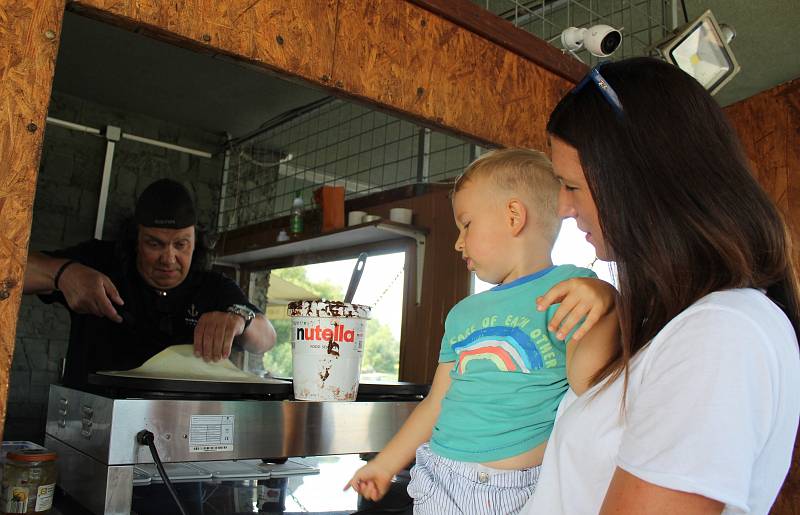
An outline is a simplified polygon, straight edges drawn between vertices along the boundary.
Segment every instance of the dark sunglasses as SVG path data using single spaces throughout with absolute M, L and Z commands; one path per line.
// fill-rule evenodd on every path
M 600 73 L 600 69 L 606 63 L 601 63 L 594 67 L 575 87 L 572 91 L 574 94 L 580 91 L 590 82 L 595 84 L 605 99 L 611 106 L 620 118 L 625 114 L 621 103 L 615 91 Z

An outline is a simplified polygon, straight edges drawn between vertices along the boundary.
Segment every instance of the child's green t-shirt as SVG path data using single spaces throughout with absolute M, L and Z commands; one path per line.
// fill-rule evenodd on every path
M 547 328 L 547 322 L 559 305 L 553 305 L 544 312 L 536 311 L 536 299 L 556 284 L 572 277 L 596 277 L 591 270 L 561 264 L 461 300 L 448 314 L 439 359 L 439 363 L 456 362 L 450 375 L 451 385 L 442 402 L 441 411 L 431 437 L 431 449 L 437 454 L 455 460 L 473 462 L 489 462 L 515 456 L 536 447 L 548 439 L 552 429 L 558 405 L 568 386 L 566 375 L 566 340 L 559 340 Z

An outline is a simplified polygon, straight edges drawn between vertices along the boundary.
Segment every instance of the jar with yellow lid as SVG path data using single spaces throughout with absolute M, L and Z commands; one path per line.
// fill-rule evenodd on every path
M 43 449 L 22 449 L 7 453 L 3 470 L 2 491 L 0 498 L 0 513 L 8 514 L 31 513 L 46 513 L 52 506 L 57 476 L 56 463 L 56 453 Z

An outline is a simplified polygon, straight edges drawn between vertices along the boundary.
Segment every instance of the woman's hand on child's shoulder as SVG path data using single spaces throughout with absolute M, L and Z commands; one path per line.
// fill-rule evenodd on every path
M 358 470 L 344 488 L 346 490 L 351 487 L 364 498 L 372 501 L 376 501 L 382 498 L 389 490 L 393 476 L 387 472 L 372 460 Z
M 606 314 L 614 307 L 617 292 L 612 285 L 602 280 L 594 278 L 571 278 L 555 285 L 544 295 L 536 299 L 538 311 L 544 311 L 552 304 L 561 303 L 549 321 L 548 329 L 553 332 L 557 332 L 556 336 L 560 339 L 564 339 L 577 324 L 584 320 L 580 327 L 572 336 L 572 340 L 578 340 L 583 336 Z

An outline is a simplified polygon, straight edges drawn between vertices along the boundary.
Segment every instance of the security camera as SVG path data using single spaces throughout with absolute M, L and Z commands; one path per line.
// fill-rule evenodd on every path
M 621 44 L 622 40 L 622 35 L 620 31 L 610 26 L 601 24 L 587 28 L 581 28 L 571 27 L 564 30 L 561 35 L 562 46 L 569 51 L 573 52 L 585 47 L 591 54 L 600 57 L 607 57 L 617 50 Z

